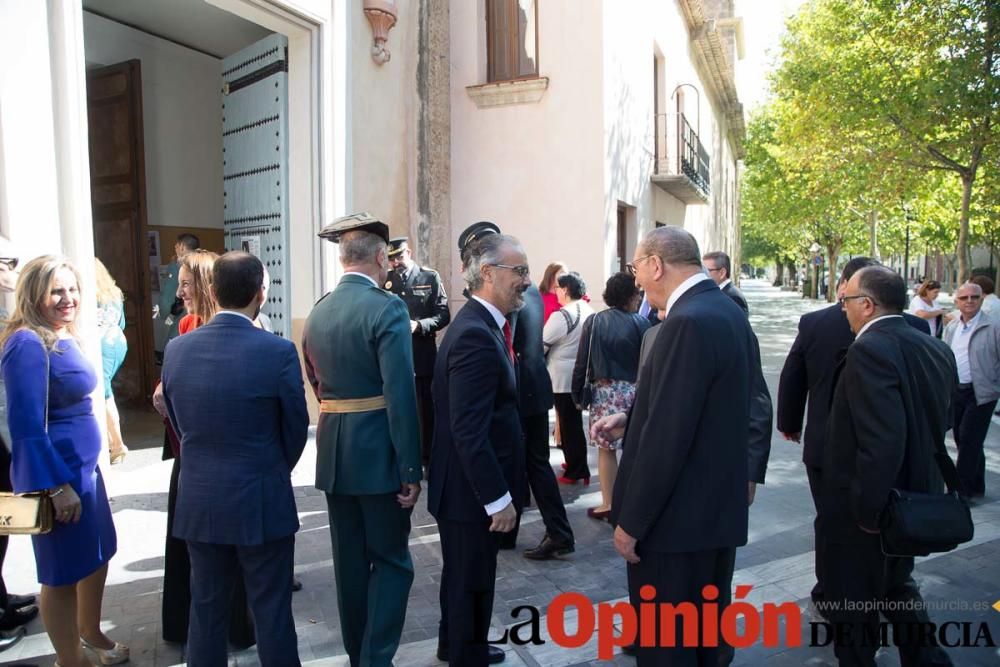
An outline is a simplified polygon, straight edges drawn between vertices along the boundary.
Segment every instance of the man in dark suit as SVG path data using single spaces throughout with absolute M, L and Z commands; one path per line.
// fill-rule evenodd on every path
M 167 344 L 162 376 L 165 407 L 184 451 L 172 534 L 187 541 L 191 565 L 191 608 L 187 663 L 193 667 L 225 665 L 229 603 L 238 573 L 241 569 L 254 618 L 267 621 L 258 625 L 257 646 L 262 665 L 298 665 L 297 643 L 291 607 L 295 531 L 300 527 L 290 477 L 307 440 L 308 419 L 298 353 L 291 342 L 258 329 L 252 324 L 263 302 L 263 267 L 257 258 L 244 252 L 230 252 L 215 261 L 212 286 L 221 310 L 209 323 Z
M 666 226 L 651 231 L 637 247 L 631 269 L 651 304 L 666 314 L 640 373 L 632 412 L 604 417 L 592 426 L 592 436 L 605 441 L 624 436 L 623 455 L 611 505 L 615 547 L 627 562 L 630 601 L 636 607 L 650 598 L 640 598 L 640 588 L 649 584 L 655 588 L 654 603 L 702 602 L 702 588 L 710 584 L 719 587 L 719 613 L 729 604 L 736 547 L 746 543 L 748 523 L 748 441 L 754 354 L 753 333 L 745 314 L 703 272 L 696 240 L 680 227 Z M 719 647 L 637 647 L 637 665 L 718 664 L 720 657 Z
M 713 251 L 706 254 L 701 258 L 709 275 L 722 291 L 734 301 L 748 316 L 749 312 L 748 304 L 744 295 L 733 283 L 731 278 L 732 272 L 731 259 L 724 251 Z
M 525 493 L 525 460 L 512 329 L 505 317 L 523 305 L 523 293 L 530 283 L 525 253 L 515 238 L 494 233 L 472 242 L 466 254 L 464 275 L 470 297 L 447 330 L 437 360 L 433 387 L 437 422 L 429 474 L 428 508 L 439 524 L 443 561 L 440 595 L 441 617 L 437 657 L 454 665 L 480 665 L 503 661 L 503 652 L 487 643 L 494 592 L 498 546 L 497 534 L 512 530 Z
M 830 402 L 833 394 L 835 368 L 855 338 L 840 303 L 805 314 L 800 318 L 797 336 L 788 354 L 780 376 L 777 405 L 777 427 L 786 439 L 798 443 L 803 440 L 803 420 L 808 410 L 804 433 L 803 460 L 811 493 L 817 513 L 814 523 L 815 545 L 815 567 L 817 581 L 810 594 L 814 602 L 824 598 L 824 589 L 821 578 L 823 570 L 821 545 L 825 533 L 819 513 L 819 498 L 822 485 L 822 469 Z M 846 262 L 837 289 L 838 299 L 844 295 L 848 283 L 855 273 L 865 267 L 879 265 L 876 261 L 867 257 L 857 257 Z M 926 320 L 904 313 L 904 317 L 911 326 L 929 335 L 930 330 Z
M 524 552 L 524 557 L 535 560 L 547 560 L 573 552 L 575 540 L 549 458 L 549 411 L 553 405 L 551 379 L 546 366 L 542 338 L 544 306 L 540 293 L 533 282 L 523 293 L 524 305 L 508 316 L 513 332 L 513 345 L 518 364 L 519 409 L 525 438 L 527 483 L 543 521 L 546 531 L 540 544 Z M 501 233 L 499 227 L 488 221 L 480 221 L 465 229 L 459 237 L 459 251 L 462 257 L 464 272 L 468 247 L 485 236 Z M 500 536 L 500 549 L 515 549 L 521 516 L 520 512 L 514 529 Z
M 418 265 L 412 258 L 412 253 L 406 237 L 398 237 L 390 240 L 388 253 L 391 270 L 385 285 L 386 289 L 400 297 L 408 307 L 413 347 L 413 357 L 418 413 L 420 418 L 422 457 L 423 464 L 428 465 L 434 425 L 431 386 L 437 350 L 435 335 L 451 321 L 447 295 L 437 272 L 430 268 Z
M 414 382 L 410 317 L 403 300 L 382 289 L 388 275 L 388 225 L 365 213 L 334 220 L 320 235 L 340 244 L 340 260 L 345 272 L 335 290 L 317 302 L 307 320 L 302 343 L 307 375 L 321 406 L 318 426 L 316 487 L 325 492 L 328 506 L 340 621 L 345 648 L 353 665 L 389 666 L 398 647 L 414 572 L 408 545 L 412 509 L 420 493 L 421 470 L 419 432 Z
M 823 480 L 819 510 L 825 529 L 822 582 L 828 599 L 856 603 L 830 612 L 832 622 L 846 625 L 850 633 L 835 633 L 835 652 L 841 665 L 875 665 L 876 644 L 864 638 L 878 636 L 879 610 L 864 611 L 860 603 L 889 602 L 881 612 L 893 623 L 925 625 L 930 622 L 918 587 L 912 578 L 913 558 L 888 557 L 882 554 L 879 533 L 882 515 L 892 489 L 929 493 L 941 492 L 943 485 L 935 458 L 936 446 L 943 441 L 948 422 L 950 400 L 958 379 L 954 356 L 945 344 L 908 326 L 900 315 L 907 304 L 904 279 L 884 266 L 862 268 L 850 279 L 840 300 L 856 339 L 848 349 L 844 362 L 838 366 L 823 458 Z M 910 631 L 894 636 L 903 665 L 951 665 L 946 654 Z

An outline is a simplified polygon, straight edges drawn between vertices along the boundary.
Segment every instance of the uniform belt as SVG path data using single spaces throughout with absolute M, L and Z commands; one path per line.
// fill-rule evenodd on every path
M 353 399 L 326 399 L 320 401 L 320 412 L 325 413 L 358 413 L 378 410 L 386 408 L 386 401 L 384 395 L 379 396 Z

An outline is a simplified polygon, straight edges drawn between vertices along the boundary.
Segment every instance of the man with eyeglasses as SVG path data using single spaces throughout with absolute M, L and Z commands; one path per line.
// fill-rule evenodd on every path
M 24 625 L 33 619 L 39 613 L 33 596 L 27 596 L 8 594 L 2 575 L 2 568 L 8 545 L 8 535 L 0 536 L 0 652 L 18 642 L 25 633 Z M 19 257 L 13 243 L 0 234 L 0 322 L 7 319 L 8 313 L 3 300 L 5 294 L 11 294 L 15 291 L 18 274 Z M 10 492 L 13 490 L 10 478 L 10 456 L 9 445 L 11 441 L 6 414 L 6 400 L 4 384 L 0 378 L 0 491 Z
M 967 282 L 959 287 L 954 299 L 961 316 L 947 324 L 942 338 L 954 354 L 958 370 L 958 386 L 952 398 L 953 414 L 953 436 L 958 448 L 957 467 L 962 494 L 971 501 L 985 496 L 985 466 L 984 443 L 1000 393 L 1000 326 L 983 311 L 983 290 L 978 284 Z
M 433 386 L 436 425 L 428 477 L 428 509 L 438 523 L 443 561 L 439 598 L 441 612 L 437 659 L 459 665 L 482 665 L 504 661 L 504 652 L 487 643 L 494 598 L 499 535 L 513 530 L 526 493 L 525 448 L 519 409 L 518 372 L 509 315 L 524 305 L 523 294 L 531 283 L 526 255 L 516 238 L 492 232 L 474 241 L 461 253 L 469 298 L 445 333 L 436 363 Z
M 819 506 L 823 475 L 823 453 L 827 442 L 826 430 L 834 384 L 834 370 L 855 338 L 841 303 L 804 314 L 799 321 L 797 336 L 786 358 L 780 377 L 777 399 L 777 427 L 785 439 L 797 443 L 804 442 L 802 458 L 817 517 L 814 522 L 816 583 L 810 593 L 814 603 L 823 600 L 825 596 L 822 578 L 822 543 L 825 533 L 819 513 Z M 877 261 L 867 257 L 855 257 L 846 263 L 837 286 L 838 300 L 846 294 L 847 285 L 856 272 L 866 267 L 879 265 Z M 907 313 L 902 313 L 906 322 L 929 336 L 930 330 L 927 321 Z
M 731 298 L 749 316 L 749 310 L 747 300 L 741 291 L 733 283 L 731 277 L 731 258 L 723 251 L 714 251 L 703 254 L 702 261 L 709 276 L 727 296 Z
M 943 487 L 935 457 L 948 425 L 949 402 L 956 383 L 956 360 L 944 343 L 911 328 L 901 315 L 907 304 L 904 278 L 885 266 L 869 266 L 853 274 L 840 300 L 855 340 L 834 372 L 834 388 L 823 455 L 823 480 L 818 511 L 824 528 L 822 581 L 827 599 L 845 603 L 827 612 L 838 631 L 834 634 L 834 651 L 841 665 L 874 665 L 878 644 L 867 639 L 878 636 L 880 612 L 892 623 L 910 627 L 928 627 L 930 620 L 918 586 L 912 577 L 914 558 L 883 555 L 879 533 L 884 511 L 893 489 L 924 493 L 940 493 Z M 923 641 L 918 633 L 900 633 L 895 638 L 902 665 L 951 665 L 951 661 L 940 647 Z

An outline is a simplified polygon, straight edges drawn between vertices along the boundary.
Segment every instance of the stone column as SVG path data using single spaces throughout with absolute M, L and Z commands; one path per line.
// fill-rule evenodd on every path
M 450 138 L 451 134 L 450 111 L 450 73 L 449 0 L 420 0 L 419 8 L 417 90 L 419 104 L 417 138 L 417 218 L 413 232 L 417 239 L 418 262 L 429 266 L 441 273 L 444 284 L 449 286 L 451 274 L 458 269 L 457 252 L 453 252 L 453 236 L 450 215 Z

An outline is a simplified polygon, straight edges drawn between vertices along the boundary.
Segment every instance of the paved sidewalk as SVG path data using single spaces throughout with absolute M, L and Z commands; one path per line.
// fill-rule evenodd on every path
M 129 423 L 145 433 L 128 441 L 145 448 L 133 450 L 126 463 L 107 472 L 119 538 L 119 552 L 110 567 L 104 614 L 108 635 L 130 644 L 135 667 L 178 665 L 182 660 L 181 648 L 160 640 L 160 591 L 169 463 L 160 462 L 156 419 L 131 416 Z M 563 560 L 541 563 L 525 560 L 519 552 L 539 542 L 544 531 L 536 510 L 526 513 L 516 552 L 500 552 L 493 636 L 528 617 L 511 618 L 512 609 L 526 604 L 540 609 L 543 645 L 507 646 L 507 664 L 545 667 L 609 664 L 598 661 L 596 637 L 578 649 L 561 649 L 548 638 L 545 613 L 553 598 L 563 592 L 579 591 L 596 603 L 622 600 L 627 594 L 624 565 L 611 546 L 611 526 L 587 518 L 585 510 L 599 502 L 597 479 L 590 485 L 561 488 L 577 538 L 577 552 Z M 809 620 L 815 620 L 806 602 L 813 580 L 812 524 L 813 510 L 798 447 L 775 434 L 766 486 L 759 489 L 750 516 L 750 543 L 738 551 L 734 583 L 754 586 L 746 600 L 759 609 L 766 602 L 795 601 L 803 610 L 802 648 L 752 646 L 737 651 L 735 665 L 835 665 L 830 648 L 809 648 Z M 305 588 L 293 597 L 301 659 L 316 665 L 347 665 L 339 630 L 325 502 L 321 494 L 312 488 L 315 451 L 312 441 L 293 475 L 302 526 L 296 542 L 296 571 Z M 953 553 L 918 561 L 916 575 L 928 601 L 951 605 L 993 603 L 1000 598 L 1000 462 L 1000 428 L 992 428 L 987 443 L 988 499 L 973 510 L 977 530 L 976 539 Z M 411 544 L 416 570 L 402 643 L 394 664 L 404 666 L 434 665 L 441 559 L 436 526 L 423 501 L 414 513 Z M 742 285 L 750 303 L 752 324 L 760 339 L 765 374 L 774 397 L 778 376 L 801 314 L 822 305 L 752 280 Z M 11 592 L 37 592 L 29 539 L 13 538 L 4 571 Z M 16 647 L 0 655 L 0 663 L 53 665 L 54 656 L 39 620 L 29 626 L 29 636 Z M 945 610 L 931 613 L 934 621 L 986 622 L 995 642 L 1000 642 L 1000 613 L 988 608 L 984 611 Z M 956 665 L 1000 665 L 1000 653 L 994 648 L 964 648 L 948 650 Z M 251 650 L 234 655 L 234 664 L 257 665 L 256 654 Z M 881 650 L 878 665 L 899 665 L 895 650 Z M 611 664 L 634 665 L 634 660 L 618 653 Z M 554 467 L 562 461 L 559 450 L 551 450 Z M 567 631 L 575 630 L 575 614 L 567 622 Z M 596 473 L 596 455 L 591 452 L 591 468 Z

